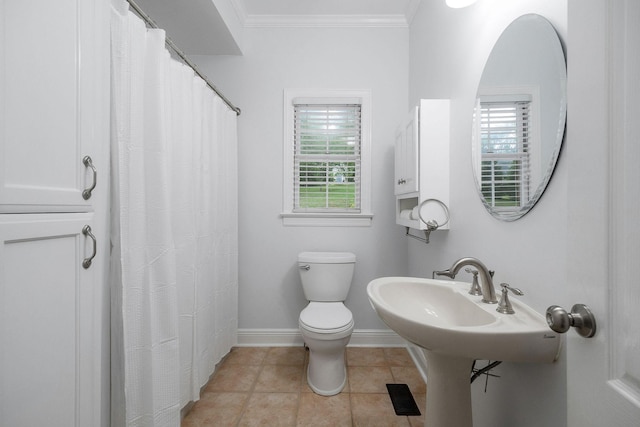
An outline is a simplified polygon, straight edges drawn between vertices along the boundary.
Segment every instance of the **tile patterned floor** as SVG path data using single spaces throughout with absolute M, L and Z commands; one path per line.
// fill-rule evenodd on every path
M 306 368 L 308 361 L 308 353 L 303 347 L 291 347 L 253 348 L 239 347 L 232 350 L 219 365 L 212 379 L 203 390 L 201 398 L 184 418 L 180 427 L 259 426 L 283 427 L 288 426 L 312 427 L 321 426 L 364 426 L 368 427 L 423 426 L 426 395 L 426 385 L 405 348 L 370 348 L 348 347 L 346 351 L 348 382 L 342 393 L 327 398 L 313 393 L 306 383 Z M 386 388 L 386 383 L 407 383 L 420 409 L 422 416 L 396 416 Z

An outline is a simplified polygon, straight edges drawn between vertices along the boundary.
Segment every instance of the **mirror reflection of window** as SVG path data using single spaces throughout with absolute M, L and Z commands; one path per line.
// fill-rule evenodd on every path
M 481 102 L 480 129 L 481 153 L 481 191 L 490 206 L 501 209 L 518 209 L 530 200 L 530 135 L 529 110 L 531 101 L 514 99 L 497 102 Z

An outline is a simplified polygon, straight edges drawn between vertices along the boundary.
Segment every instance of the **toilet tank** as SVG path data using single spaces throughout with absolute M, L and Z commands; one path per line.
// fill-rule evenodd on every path
M 329 302 L 334 302 L 346 300 L 352 280 L 356 258 L 355 254 L 348 252 L 303 252 L 298 255 L 298 265 L 303 289 L 306 299 L 310 301 Z

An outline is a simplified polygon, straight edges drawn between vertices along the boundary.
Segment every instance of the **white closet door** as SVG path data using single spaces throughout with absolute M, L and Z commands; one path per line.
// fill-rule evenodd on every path
M 0 0 L 0 109 L 0 212 L 26 212 L 35 211 L 58 212 L 86 211 L 91 203 L 82 197 L 83 190 L 93 184 L 93 172 L 83 162 L 85 155 L 93 156 L 91 146 L 96 138 L 96 113 L 104 114 L 96 100 L 96 93 L 104 89 L 95 71 L 100 60 L 95 37 L 95 2 L 84 0 Z M 93 158 L 100 168 L 107 167 L 107 160 Z
M 93 278 L 94 270 L 83 268 L 82 261 L 93 253 L 93 240 L 82 233 L 83 227 L 92 225 L 93 213 L 67 214 L 1 215 L 0 228 L 0 425 L 16 427 L 48 426 L 52 427 L 85 426 L 100 425 L 93 408 L 98 397 L 95 363 L 100 360 L 94 353 L 99 336 L 95 331 Z
M 104 423 L 101 406 L 108 394 L 108 369 L 103 350 L 108 348 L 108 331 L 105 326 L 105 268 L 108 258 L 108 214 L 109 62 L 109 2 L 102 0 L 0 0 L 0 426 L 98 426 Z M 93 240 L 81 232 L 89 224 L 98 240 L 98 255 L 90 269 L 82 268 L 82 260 L 93 252 Z M 97 187 L 87 201 L 82 191 L 96 183 L 92 169 L 83 163 L 84 156 L 91 156 L 98 173 Z

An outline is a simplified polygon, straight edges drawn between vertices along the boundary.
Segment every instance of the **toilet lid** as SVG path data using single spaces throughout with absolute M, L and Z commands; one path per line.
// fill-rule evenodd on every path
M 356 257 L 354 253 L 348 252 L 304 252 L 299 254 L 298 255 L 298 262 L 309 263 L 326 263 L 331 264 L 352 263 L 356 263 Z
M 337 329 L 342 329 L 347 326 L 350 326 L 353 320 L 351 311 L 341 302 L 310 302 L 307 306 L 300 314 L 300 322 L 305 325 L 315 330 L 325 330 L 333 332 Z

